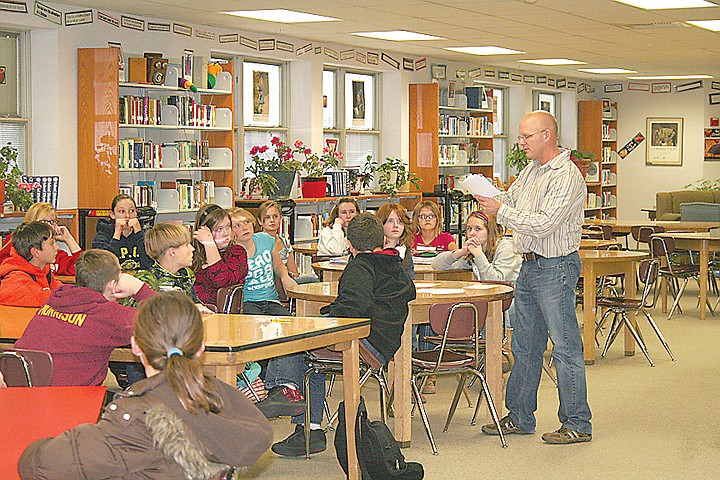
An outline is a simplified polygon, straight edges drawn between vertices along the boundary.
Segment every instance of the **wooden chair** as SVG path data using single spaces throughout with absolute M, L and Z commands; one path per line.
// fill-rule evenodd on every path
M 488 305 L 486 301 L 472 301 L 474 302 L 440 303 L 432 305 L 429 312 L 430 324 L 435 333 L 443 332 L 440 347 L 434 350 L 414 352 L 412 358 L 413 374 L 411 380 L 412 391 L 434 454 L 438 453 L 422 401 L 420 392 L 428 376 L 461 375 L 446 421 L 443 432 L 446 432 L 453 417 L 467 377 L 471 374 L 481 382 L 481 388 L 471 423 L 475 421 L 483 395 L 485 395 L 492 418 L 499 431 L 502 446 L 507 447 L 499 422 L 499 418 L 485 378 L 481 370 L 480 334 L 485 323 Z M 466 344 L 469 342 L 473 343 L 473 352 L 466 354 L 455 351 L 451 348 L 454 343 Z
M 50 353 L 42 351 L 18 349 L 0 349 L 0 371 L 2 371 L 5 381 L 8 387 L 19 387 L 50 386 L 52 380 L 53 370 L 53 361 Z
M 639 274 L 640 280 L 644 285 L 640 300 L 624 297 L 606 297 L 598 300 L 597 305 L 608 309 L 596 327 L 596 335 L 611 313 L 615 315 L 602 354 L 603 358 L 617 336 L 623 325 L 629 330 L 651 366 L 654 366 L 640 332 L 639 325 L 636 329 L 627 318 L 627 312 L 643 313 L 673 361 L 675 358 L 657 325 L 649 314 L 648 310 L 654 307 L 657 296 L 649 294 L 656 286 L 659 267 L 659 262 L 656 258 L 642 260 L 639 266 Z

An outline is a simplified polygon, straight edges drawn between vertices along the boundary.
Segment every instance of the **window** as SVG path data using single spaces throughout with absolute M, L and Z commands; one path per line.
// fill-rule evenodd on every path
M 324 70 L 323 79 L 323 126 L 325 139 L 337 139 L 339 143 L 338 147 L 344 154 L 344 167 L 363 165 L 369 155 L 378 160 L 377 153 L 380 149 L 379 132 L 377 126 L 378 120 L 376 95 L 377 75 L 369 73 L 349 72 L 342 69 Z
M 244 61 L 242 65 L 242 73 L 243 134 L 242 140 L 244 164 L 243 177 L 251 176 L 247 169 L 251 158 L 249 152 L 254 145 L 269 145 L 272 137 L 277 136 L 286 141 L 286 129 L 283 123 L 284 88 L 282 83 L 283 71 L 281 65 Z
M 18 150 L 18 162 L 21 168 L 26 172 L 29 161 L 27 148 L 28 122 L 26 115 L 25 63 L 23 56 L 25 45 L 25 34 L 19 33 L 0 32 L 0 81 L 3 85 L 0 89 L 0 146 L 4 146 L 9 143 Z
M 506 100 L 506 88 L 494 87 L 490 87 L 489 90 L 493 99 L 493 133 L 494 137 L 493 141 L 494 161 L 494 176 L 501 179 L 502 183 L 507 183 L 509 176 L 505 158 L 509 149 L 507 131 L 507 126 L 506 113 L 507 109 Z

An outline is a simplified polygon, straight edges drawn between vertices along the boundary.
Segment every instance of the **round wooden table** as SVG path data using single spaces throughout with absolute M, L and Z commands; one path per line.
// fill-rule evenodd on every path
M 411 438 L 411 414 L 412 406 L 410 380 L 411 376 L 412 344 L 412 333 L 411 324 L 428 323 L 430 306 L 437 303 L 473 300 L 484 300 L 488 302 L 488 313 L 486 319 L 486 378 L 496 407 L 500 416 L 504 404 L 502 370 L 502 300 L 513 297 L 513 289 L 507 285 L 490 284 L 479 282 L 455 281 L 415 281 L 417 297 L 409 303 L 409 322 L 406 322 L 400 347 L 394 358 L 395 410 L 394 434 L 398 442 L 403 446 L 409 446 Z M 317 316 L 321 307 L 334 301 L 337 296 L 338 282 L 321 282 L 294 286 L 287 290 L 288 296 L 297 299 L 297 316 Z

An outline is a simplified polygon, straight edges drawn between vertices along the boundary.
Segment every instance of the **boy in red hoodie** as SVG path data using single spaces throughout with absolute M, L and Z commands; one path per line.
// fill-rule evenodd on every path
M 90 249 L 83 253 L 76 263 L 76 285 L 64 285 L 53 291 L 50 297 L 31 320 L 22 337 L 15 344 L 16 348 L 48 351 L 52 354 L 54 366 L 52 386 L 64 386 L 101 385 L 106 377 L 110 355 L 115 348 L 129 345 L 137 312 L 135 308 L 120 305 L 114 300 L 132 295 L 139 302 L 156 295 L 144 282 L 128 274 L 121 274 L 118 258 L 106 250 Z
M 0 264 L 0 305 L 35 307 L 41 306 L 49 297 L 52 290 L 63 284 L 55 279 L 50 267 L 55 261 L 58 249 L 54 232 L 48 224 L 40 222 L 32 222 L 18 226 L 13 235 L 12 243 L 11 256 Z

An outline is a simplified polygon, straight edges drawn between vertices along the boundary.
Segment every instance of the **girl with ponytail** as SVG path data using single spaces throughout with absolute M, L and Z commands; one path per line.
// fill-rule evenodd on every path
M 138 313 L 131 345 L 133 353 L 140 358 L 148 378 L 133 384 L 132 390 L 121 393 L 106 407 L 102 417 L 96 425 L 81 425 L 56 437 L 36 441 L 27 448 L 17 465 L 22 478 L 147 478 L 154 479 L 185 478 L 202 479 L 233 478 L 234 472 L 254 463 L 270 446 L 273 433 L 269 423 L 256 407 L 235 388 L 204 374 L 199 359 L 205 349 L 202 317 L 193 302 L 181 292 L 172 291 L 160 293 L 142 305 Z

